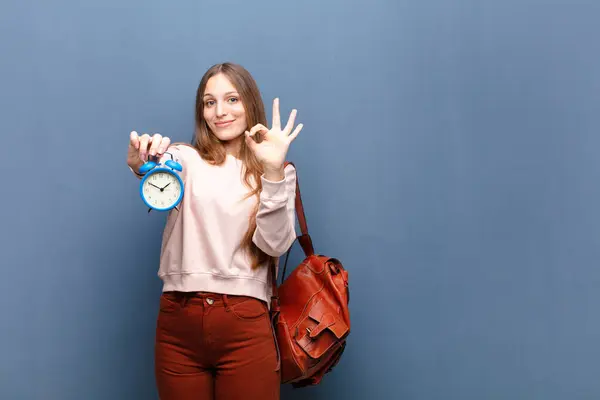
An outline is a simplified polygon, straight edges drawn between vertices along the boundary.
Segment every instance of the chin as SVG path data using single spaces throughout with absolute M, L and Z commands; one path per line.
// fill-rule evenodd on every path
M 230 141 L 235 139 L 239 137 L 244 134 L 244 129 L 237 127 L 220 128 L 214 127 L 212 131 L 217 138 L 222 141 Z

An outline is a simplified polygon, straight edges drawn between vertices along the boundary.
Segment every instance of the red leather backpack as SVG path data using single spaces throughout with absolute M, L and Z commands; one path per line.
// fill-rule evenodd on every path
M 291 248 L 288 250 L 282 275 L 282 283 L 278 288 L 276 279 L 275 264 L 271 265 L 271 279 L 273 287 L 273 295 L 271 301 L 271 317 L 279 355 L 279 366 L 281 370 L 281 383 L 291 383 L 296 388 L 319 384 L 324 375 L 331 371 L 339 361 L 346 346 L 346 341 L 350 331 L 348 273 L 338 259 L 315 253 L 307 225 L 297 179 L 295 205 L 296 213 L 302 233 L 297 239 L 304 253 L 305 257 L 286 280 L 285 269 Z

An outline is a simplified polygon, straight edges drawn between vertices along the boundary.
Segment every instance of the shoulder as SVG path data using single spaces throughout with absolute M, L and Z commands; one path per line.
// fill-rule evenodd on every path
M 186 143 L 182 143 L 176 142 L 178 143 L 173 143 L 169 146 L 169 150 L 167 151 L 175 151 L 185 156 L 187 156 L 197 154 L 197 151 L 193 146 Z
M 189 163 L 189 161 L 194 159 L 194 157 L 198 157 L 198 153 L 194 147 L 188 144 L 184 143 L 171 143 L 168 148 L 162 157 L 170 158 L 169 155 L 175 160 L 183 164 Z

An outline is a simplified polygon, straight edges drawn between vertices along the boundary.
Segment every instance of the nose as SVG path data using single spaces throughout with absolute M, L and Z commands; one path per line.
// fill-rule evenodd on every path
M 219 117 L 223 116 L 227 113 L 225 113 L 225 109 L 224 105 L 220 102 L 217 102 L 216 109 L 216 115 Z

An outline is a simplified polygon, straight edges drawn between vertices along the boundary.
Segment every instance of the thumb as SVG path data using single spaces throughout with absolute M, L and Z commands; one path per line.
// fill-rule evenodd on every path
M 248 147 L 254 152 L 256 149 L 258 145 L 254 139 L 253 139 L 252 135 L 249 131 L 245 131 L 245 140 Z
M 130 141 L 129 146 L 130 150 L 138 150 L 140 145 L 140 141 L 139 136 L 136 131 L 132 131 L 130 134 Z

